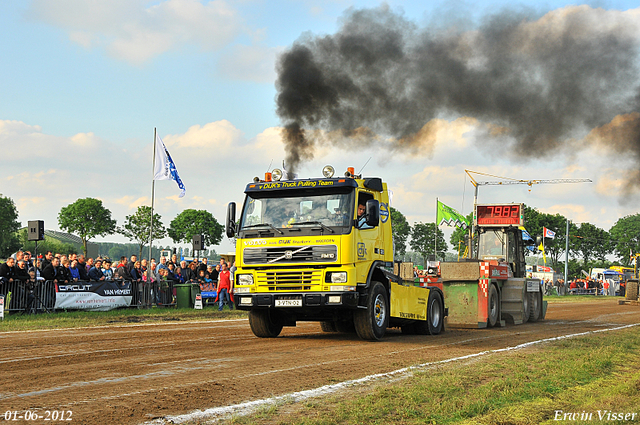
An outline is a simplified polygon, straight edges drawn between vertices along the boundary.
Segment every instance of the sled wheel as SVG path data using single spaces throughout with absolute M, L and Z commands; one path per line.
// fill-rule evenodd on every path
M 499 294 L 496 286 L 492 284 L 490 287 L 488 295 L 488 314 L 487 327 L 493 327 L 497 325 L 500 319 L 500 303 Z

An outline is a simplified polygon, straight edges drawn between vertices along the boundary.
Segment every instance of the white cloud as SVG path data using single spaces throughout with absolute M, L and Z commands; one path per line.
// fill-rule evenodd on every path
M 225 46 L 241 34 L 247 32 L 237 11 L 224 0 L 216 0 L 203 3 L 196 0 L 167 0 L 150 4 L 144 0 L 61 0 L 54 2 L 43 0 L 33 0 L 27 15 L 67 31 L 70 40 L 86 48 L 103 47 L 115 58 L 139 65 L 162 53 L 186 45 L 193 45 L 208 51 L 216 51 Z
M 113 202 L 126 206 L 133 214 L 139 206 L 150 205 L 150 198 L 145 196 L 141 197 L 137 197 L 126 195 L 118 199 L 112 199 Z
M 95 136 L 92 132 L 88 133 L 79 133 L 73 136 L 69 140 L 77 146 L 96 148 L 101 145 L 105 141 Z
M 243 133 L 227 120 L 215 121 L 217 122 L 208 123 L 203 126 L 197 125 L 191 126 L 185 134 L 177 135 L 169 135 L 162 138 L 167 148 L 174 147 L 178 149 L 198 149 L 197 157 L 204 158 L 226 156 L 231 148 L 243 142 Z
M 275 64 L 277 55 L 284 49 L 277 47 L 269 47 L 263 44 L 258 44 L 254 45 L 237 45 L 232 47 L 229 52 L 224 54 L 218 66 L 220 73 L 230 79 L 273 84 L 276 79 Z

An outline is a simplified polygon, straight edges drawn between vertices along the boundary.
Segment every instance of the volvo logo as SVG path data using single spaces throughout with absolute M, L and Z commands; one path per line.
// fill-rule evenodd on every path
M 386 223 L 390 216 L 389 207 L 386 203 L 381 203 L 379 204 L 380 214 L 380 218 L 383 223 Z
M 289 260 L 292 259 L 293 255 L 293 252 L 290 250 L 286 250 L 288 251 L 285 251 L 284 255 L 285 259 Z

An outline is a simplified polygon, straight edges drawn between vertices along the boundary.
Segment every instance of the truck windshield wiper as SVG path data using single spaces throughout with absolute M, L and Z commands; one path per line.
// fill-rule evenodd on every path
M 244 226 L 243 225 L 242 230 L 246 229 L 259 227 L 264 226 L 270 227 L 271 228 L 275 231 L 283 235 L 284 233 L 280 230 L 269 223 L 260 223 L 262 224 L 257 224 L 248 226 Z
M 331 233 L 335 233 L 335 231 L 329 227 L 325 225 L 319 221 L 307 221 L 305 222 L 297 222 L 293 224 L 295 225 L 314 224 L 320 225 L 324 230 L 327 230 L 331 232 Z

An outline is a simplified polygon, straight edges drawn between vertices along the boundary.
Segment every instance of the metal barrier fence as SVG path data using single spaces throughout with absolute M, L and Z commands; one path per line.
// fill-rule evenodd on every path
M 28 308 L 33 311 L 38 311 L 53 310 L 55 302 L 55 287 L 53 281 L 40 281 L 33 283 L 26 281 L 13 280 L 12 282 L 4 282 L 0 289 L 1 293 L 5 295 L 5 310 L 12 311 L 24 311 Z M 11 293 L 9 304 L 6 303 L 6 297 Z
M 56 289 L 54 281 L 39 281 L 34 283 L 26 281 L 19 281 L 15 280 L 11 282 L 4 282 L 0 287 L 0 294 L 7 296 L 10 292 L 11 296 L 9 304 L 6 304 L 6 297 L 5 300 L 5 311 L 32 313 L 49 311 L 53 311 L 55 306 Z M 152 305 L 165 306 L 175 306 L 172 284 L 169 289 L 164 291 L 160 290 L 155 282 L 148 286 L 145 282 L 141 282 L 131 281 L 131 288 L 132 299 L 130 307 L 137 308 L 147 308 Z

